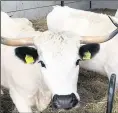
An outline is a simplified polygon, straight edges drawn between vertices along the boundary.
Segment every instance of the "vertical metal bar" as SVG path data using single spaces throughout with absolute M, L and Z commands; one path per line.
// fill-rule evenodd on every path
M 90 1 L 90 10 L 92 7 L 92 1 Z
M 61 6 L 64 6 L 64 1 L 61 1 Z
M 107 106 L 106 113 L 112 113 L 112 111 L 114 99 L 115 88 L 116 82 L 116 75 L 114 74 L 112 74 L 110 78 L 109 85 L 108 93 L 107 102 Z

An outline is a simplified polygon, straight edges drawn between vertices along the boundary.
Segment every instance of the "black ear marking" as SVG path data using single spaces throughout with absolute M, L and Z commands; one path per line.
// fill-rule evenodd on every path
M 15 48 L 15 55 L 23 61 L 25 62 L 23 63 L 26 63 L 25 59 L 26 55 L 29 55 L 33 57 L 35 63 L 38 58 L 38 53 L 36 49 L 32 47 L 28 47 L 22 46 L 24 47 L 19 47 Z
M 100 49 L 100 45 L 96 43 L 90 43 L 92 44 L 87 44 L 80 47 L 79 52 L 80 57 L 83 58 L 83 57 L 86 51 L 87 53 L 89 51 L 91 54 L 91 58 L 92 58 L 98 53 Z

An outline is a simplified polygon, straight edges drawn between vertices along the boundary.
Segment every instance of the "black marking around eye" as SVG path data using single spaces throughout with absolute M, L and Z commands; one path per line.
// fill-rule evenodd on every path
M 79 58 L 76 62 L 76 66 L 79 65 L 80 60 Z
M 43 61 L 39 61 L 38 63 L 41 63 L 41 66 L 46 68 L 46 67 Z

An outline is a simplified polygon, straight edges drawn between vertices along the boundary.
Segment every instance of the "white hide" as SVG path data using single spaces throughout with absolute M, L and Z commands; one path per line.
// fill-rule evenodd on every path
M 47 84 L 53 95 L 57 94 L 60 95 L 67 95 L 72 93 L 73 91 L 79 100 L 79 96 L 77 93 L 77 84 L 79 68 L 80 67 L 76 66 L 76 62 L 79 58 L 78 53 L 78 37 L 72 35 L 72 36 L 65 33 L 53 33 L 49 31 L 46 31 L 40 35 L 40 39 L 38 36 L 34 41 L 34 45 L 35 44 L 40 55 L 40 60 L 41 60 L 45 63 L 46 67 L 47 68 L 41 67 L 41 71 Z
M 14 51 L 15 47 L 6 46 L 1 44 L 1 84 L 5 87 L 9 89 L 10 95 L 13 101 L 17 108 L 20 113 L 25 112 L 31 112 L 31 105 L 36 105 L 39 110 L 40 111 L 44 110 L 48 105 L 51 99 L 51 93 L 45 84 L 41 73 L 40 70 L 39 65 L 38 63 L 31 65 L 24 64 L 24 63 L 15 56 Z M 1 13 L 1 36 L 7 37 L 9 38 L 28 37 L 30 37 L 35 36 L 40 34 L 40 32 L 36 32 L 32 26 L 32 24 L 28 19 L 22 18 L 10 18 L 6 13 L 2 12 Z
M 62 7 L 60 6 L 54 6 L 53 10 L 47 15 L 47 23 L 48 29 L 54 32 L 59 32 L 68 31 L 73 32 L 81 36 L 84 35 L 100 35 L 98 36 L 103 35 L 101 36 L 105 35 L 110 32 L 114 29 L 115 29 L 115 27 L 111 22 L 107 15 L 103 14 L 100 14 L 88 11 L 74 9 L 67 6 Z M 118 22 L 118 20 L 116 18 L 112 17 L 114 19 Z M 97 27 L 95 30 L 96 25 Z M 103 32 L 104 31 L 106 32 Z
M 30 37 L 34 36 L 34 43 L 40 57 L 38 61 L 34 64 L 33 65 L 27 64 L 25 64 L 14 55 L 14 48 L 16 47 L 4 46 L 6 45 L 1 45 L 1 56 L 2 84 L 3 85 L 10 89 L 10 95 L 17 108 L 19 112 L 31 112 L 31 110 L 30 106 L 36 103 L 39 110 L 40 111 L 41 111 L 46 108 L 50 101 L 51 97 L 52 96 L 56 94 L 59 95 L 67 95 L 73 93 L 77 96 L 78 100 L 80 99 L 78 94 L 77 91 L 77 82 L 78 78 L 79 66 L 76 66 L 76 61 L 81 58 L 79 58 L 78 53 L 78 48 L 80 45 L 77 37 L 70 33 L 62 33 L 56 34 L 49 31 L 43 32 L 43 33 L 36 31 L 24 30 L 21 28 L 26 28 L 26 26 L 30 27 L 30 24 L 26 24 L 20 20 L 21 24 L 17 24 L 17 23 L 19 19 L 14 20 L 10 18 L 6 17 L 5 19 L 2 19 L 2 36 L 9 37 L 9 38 L 26 37 Z M 39 60 L 41 60 L 45 63 L 46 67 L 47 68 L 41 67 L 40 63 L 39 62 L 38 64 Z M 5 21 L 9 21 L 6 25 Z M 12 27 L 8 25 L 11 23 Z
M 79 18 L 75 18 L 77 14 L 75 13 L 76 9 L 67 8 L 69 7 L 67 6 L 62 7 L 58 6 L 54 6 L 54 8 L 47 16 L 47 23 L 48 29 L 54 31 L 52 32 L 65 31 L 70 31 L 74 30 L 74 32 L 78 33 L 78 28 L 77 30 L 76 26 L 79 25 L 81 26 L 81 30 L 80 28 L 79 31 L 80 35 L 85 33 L 83 32 L 89 27 L 89 23 L 87 19 Z M 72 15 L 69 14 L 72 12 Z M 67 27 L 70 26 L 69 28 Z M 73 20 L 74 18 L 74 22 Z M 86 25 L 86 29 L 85 27 Z
M 53 10 L 48 14 L 47 19 L 47 23 L 49 30 L 56 32 L 68 31 L 73 32 L 79 36 L 80 35 L 85 36 L 89 35 L 94 36 L 102 36 L 107 35 L 115 29 L 117 29 L 116 28 L 107 16 L 108 15 L 103 14 L 99 14 L 87 11 L 78 10 L 70 8 L 66 6 L 63 7 L 59 6 L 55 6 Z M 103 74 L 107 74 L 109 78 L 111 74 L 114 73 L 117 75 L 117 86 L 118 84 L 118 45 L 118 35 L 116 35 L 113 39 L 105 43 L 100 44 L 100 50 L 98 54 L 91 60 L 87 61 L 82 61 L 80 64 L 80 66 L 86 69 L 102 73 Z M 89 23 L 80 23 L 82 19 Z M 118 22 L 118 19 L 114 17 L 112 17 L 114 20 Z
M 118 8 L 115 15 L 115 17 L 117 17 L 118 19 Z
M 27 30 L 27 32 L 31 32 L 35 31 L 33 27 L 32 28 L 32 24 L 28 19 L 24 18 L 10 18 L 6 13 L 1 11 L 1 35 L 4 36 L 4 35 L 8 37 L 9 38 L 17 38 L 15 37 L 22 33 L 25 33 Z

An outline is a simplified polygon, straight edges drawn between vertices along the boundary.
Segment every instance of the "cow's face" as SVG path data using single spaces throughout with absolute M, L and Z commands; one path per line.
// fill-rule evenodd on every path
M 77 63 L 80 58 L 79 59 L 78 53 L 78 49 L 76 45 L 77 44 L 72 43 L 72 41 L 70 41 L 66 42 L 66 41 L 62 39 L 53 41 L 53 39 L 51 40 L 49 40 L 46 44 L 40 45 L 40 51 L 39 65 L 43 74 L 45 78 L 46 82 L 48 85 L 54 96 L 56 94 L 61 95 L 65 95 L 73 93 L 76 93 L 77 87 L 76 89 L 77 84 L 78 74 L 79 69 L 79 65 Z
M 77 86 L 79 67 L 79 59 L 77 42 L 75 39 L 71 40 L 67 38 L 68 39 L 65 39 L 59 35 L 53 34 L 48 35 L 44 36 L 43 35 L 41 39 L 38 38 L 35 40 L 35 44 L 37 48 L 38 52 L 39 56 L 40 54 L 39 61 L 38 60 L 39 64 L 41 70 L 44 77 L 44 79 L 47 85 L 51 91 L 53 95 L 52 95 L 54 106 L 54 107 L 61 108 L 71 108 L 77 105 L 79 98 L 79 96 L 77 92 Z
M 40 72 L 42 73 L 44 80 L 49 89 L 53 95 L 52 96 L 52 102 L 54 107 L 56 108 L 60 108 L 69 109 L 76 106 L 78 103 L 80 99 L 79 95 L 77 92 L 77 85 L 79 69 L 79 61 L 83 59 L 83 58 L 87 58 L 87 59 L 93 56 L 98 52 L 99 48 L 98 44 L 90 44 L 81 46 L 80 43 L 79 38 L 78 36 L 74 36 L 70 34 L 69 36 L 62 33 L 63 34 L 57 34 L 50 32 L 45 32 L 41 34 L 43 35 L 39 35 L 33 39 L 33 43 L 37 49 L 37 51 L 35 48 L 23 46 L 22 47 L 17 47 L 15 50 L 15 55 L 21 59 L 25 63 L 29 63 L 26 65 L 32 65 L 30 64 L 35 63 Z M 85 55 L 83 54 L 89 51 L 90 53 L 86 57 L 86 53 Z M 6 42 L 11 43 L 9 44 L 13 45 L 15 44 L 8 41 Z M 23 38 L 23 45 L 24 45 L 25 40 Z M 16 45 L 20 42 L 15 41 Z M 29 43 L 31 43 L 32 39 L 31 39 Z M 5 41 L 3 40 L 5 43 L 6 41 L 5 39 Z M 40 77 L 41 75 L 41 74 L 39 75 Z M 97 50 L 96 48 L 97 46 Z
M 49 37 L 43 36 L 40 40 L 38 37 L 35 41 L 35 44 L 37 48 L 38 52 L 39 56 L 40 54 L 39 61 L 38 60 L 39 64 L 41 70 L 44 77 L 44 79 L 47 85 L 51 91 L 53 95 L 52 98 L 54 107 L 59 108 L 71 108 L 77 105 L 78 102 L 80 98 L 77 92 L 77 85 L 79 69 L 79 62 L 83 54 L 81 51 L 79 52 L 80 45 L 78 41 L 78 38 L 74 37 L 73 36 L 73 40 L 70 39 L 65 37 L 65 36 L 63 37 L 59 35 L 53 34 L 49 34 L 51 35 L 46 35 Z M 80 53 L 81 55 L 78 54 Z

